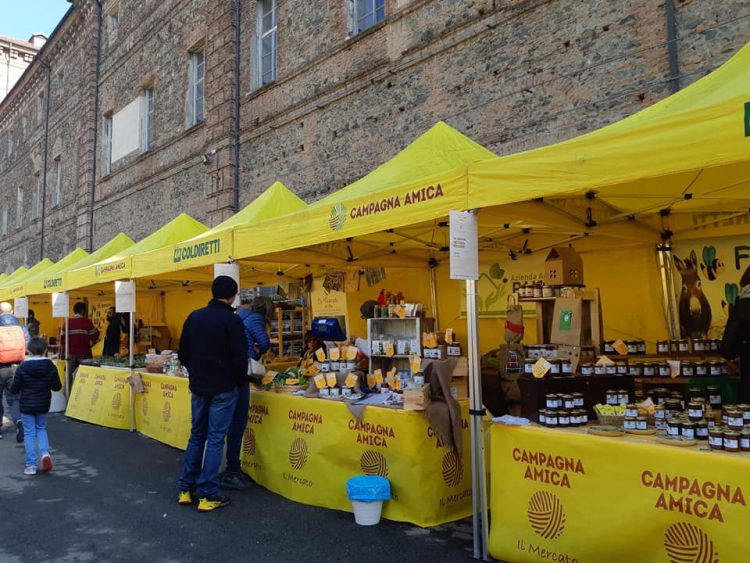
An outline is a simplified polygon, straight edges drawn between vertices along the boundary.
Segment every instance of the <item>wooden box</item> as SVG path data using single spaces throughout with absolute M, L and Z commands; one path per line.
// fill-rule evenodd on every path
M 582 258 L 574 249 L 566 247 L 553 247 L 549 253 L 545 261 L 545 265 L 544 284 L 551 286 L 584 286 Z
M 420 388 L 408 388 L 403 390 L 403 406 L 404 410 L 413 411 L 422 411 L 431 403 L 430 384 L 428 383 Z

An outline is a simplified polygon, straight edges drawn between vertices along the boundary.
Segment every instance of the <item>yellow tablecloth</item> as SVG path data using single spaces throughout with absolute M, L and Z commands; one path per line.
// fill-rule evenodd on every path
M 66 384 L 65 379 L 66 381 L 67 362 L 63 360 L 52 360 L 58 371 L 59 376 L 62 386 L 61 393 L 65 394 L 66 390 Z
M 148 373 L 140 373 L 144 391 L 135 395 L 134 402 L 135 430 L 158 441 L 183 450 L 186 448 L 191 426 L 191 416 L 190 395 L 187 378 Z
M 77 371 L 66 410 L 66 416 L 99 425 L 119 429 L 130 429 L 130 389 L 128 381 L 129 371 L 112 368 L 93 367 L 80 365 Z
M 467 406 L 463 405 L 464 449 L 460 459 L 438 439 L 423 413 L 367 407 L 361 422 L 357 421 L 344 404 L 321 399 L 310 399 L 268 392 L 252 392 L 250 418 L 243 445 L 243 467 L 258 483 L 290 499 L 307 504 L 348 511 L 352 509 L 346 494 L 346 479 L 361 474 L 374 474 L 387 477 L 391 484 L 394 499 L 384 504 L 383 518 L 429 526 L 463 518 L 471 514 L 470 443 Z
M 707 446 L 683 448 L 661 445 L 651 437 L 610 438 L 593 436 L 582 431 L 493 425 L 491 432 L 491 498 L 492 524 L 489 545 L 492 556 L 506 561 L 711 562 L 740 562 L 748 559 L 747 524 L 750 520 L 750 455 L 708 451 Z

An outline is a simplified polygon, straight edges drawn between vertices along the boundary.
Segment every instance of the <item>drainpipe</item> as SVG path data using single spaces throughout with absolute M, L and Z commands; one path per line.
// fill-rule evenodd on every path
M 88 252 L 94 251 L 93 241 L 94 229 L 94 212 L 97 170 L 97 160 L 98 152 L 97 148 L 98 130 L 99 124 L 98 120 L 99 110 L 99 90 L 101 47 L 102 15 L 102 4 L 101 0 L 95 0 L 98 7 L 97 18 L 96 48 L 95 83 L 94 101 L 93 156 L 93 160 L 90 197 L 89 220 Z
M 667 35 L 667 44 L 669 60 L 669 66 L 670 78 L 669 80 L 672 94 L 680 90 L 677 37 L 675 10 L 674 0 L 665 0 L 666 15 Z
M 234 153 L 233 204 L 232 202 L 234 214 L 239 211 L 240 187 L 240 80 L 240 52 L 241 32 L 240 32 L 242 0 L 235 0 L 235 8 L 234 12 L 235 24 L 235 52 L 234 83 L 234 128 L 233 135 Z
M 44 259 L 44 242 L 45 232 L 46 204 L 47 180 L 48 156 L 49 120 L 50 111 L 51 79 L 51 66 L 45 61 L 39 61 L 47 70 L 46 99 L 45 116 L 45 122 L 43 148 L 44 153 L 43 158 L 42 187 L 42 192 L 38 203 L 41 207 L 40 214 L 41 221 L 40 234 L 40 261 Z

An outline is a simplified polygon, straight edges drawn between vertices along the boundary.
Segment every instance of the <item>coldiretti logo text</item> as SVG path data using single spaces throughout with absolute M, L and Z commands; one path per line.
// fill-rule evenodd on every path
M 43 286 L 45 289 L 48 288 L 56 288 L 61 286 L 62 284 L 62 278 L 56 278 L 52 279 L 45 279 L 43 282 Z
M 97 266 L 95 271 L 97 276 L 108 273 L 120 271 L 126 269 L 126 265 L 127 265 L 125 261 L 118 262 L 101 266 Z
M 183 261 L 211 255 L 220 252 L 221 248 L 221 239 L 216 239 L 188 246 L 174 249 L 173 259 L 173 263 L 178 263 Z
M 432 200 L 444 196 L 441 184 L 424 187 L 416 190 L 410 190 L 401 195 L 392 196 L 378 201 L 371 202 L 358 206 L 352 208 L 349 213 L 351 219 L 356 219 L 394 209 L 424 202 Z

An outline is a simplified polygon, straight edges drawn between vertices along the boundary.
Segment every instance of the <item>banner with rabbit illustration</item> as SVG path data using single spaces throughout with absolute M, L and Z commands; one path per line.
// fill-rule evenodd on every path
M 673 254 L 676 272 L 676 289 L 678 297 L 680 326 L 682 337 L 698 338 L 721 338 L 730 311 L 739 294 L 740 281 L 743 277 L 750 278 L 750 236 L 738 236 L 736 237 L 710 238 L 676 242 L 673 246 Z

